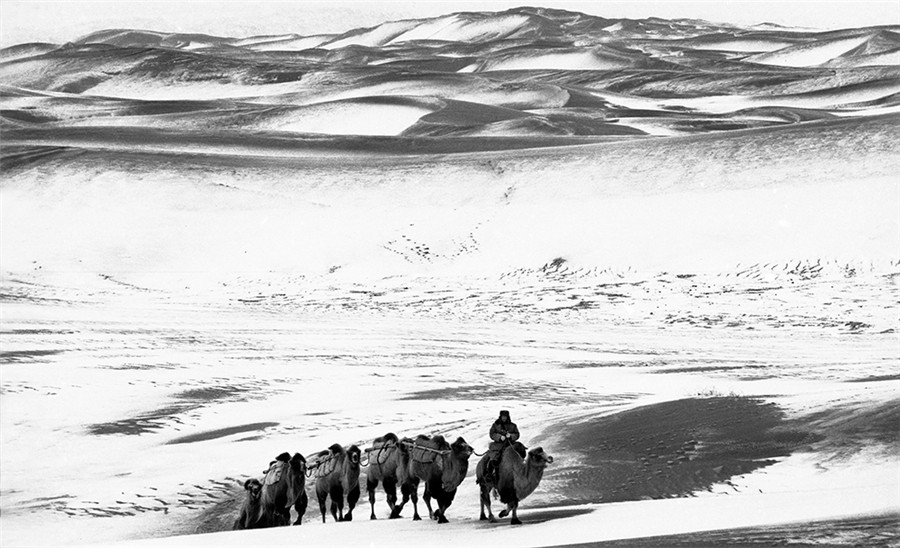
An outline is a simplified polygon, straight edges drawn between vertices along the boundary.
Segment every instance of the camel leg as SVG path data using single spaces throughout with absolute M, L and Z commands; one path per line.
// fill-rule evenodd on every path
M 421 520 L 417 507 L 418 499 L 417 489 L 418 487 L 418 480 L 410 484 L 410 497 L 414 507 L 414 513 L 413 520 L 417 521 Z
M 522 523 L 517 516 L 517 511 L 518 503 L 516 502 L 511 505 L 512 509 L 512 514 L 511 525 L 521 525 Z
M 304 490 L 300 495 L 295 502 L 294 507 L 297 513 L 297 518 L 292 525 L 301 525 L 303 517 L 307 509 L 309 500 L 307 494 Z
M 481 511 L 480 520 L 488 520 L 492 523 L 496 523 L 496 519 L 493 514 L 491 509 L 490 486 L 482 482 L 480 492 L 480 501 Z M 485 515 L 485 509 L 487 509 L 487 515 Z
M 396 488 L 396 480 L 385 478 L 383 481 L 383 486 L 386 496 L 386 500 L 391 512 L 392 517 L 396 508 L 397 499 Z
M 330 494 L 332 502 L 331 508 L 331 512 L 334 519 L 337 522 L 343 521 L 343 491 L 340 485 L 331 490 Z
M 429 519 L 433 520 L 437 519 L 433 511 L 431 503 L 432 498 L 429 487 L 429 482 L 426 482 L 424 487 L 423 500 L 424 500 L 429 513 Z
M 338 504 L 335 502 L 333 500 L 330 509 L 332 515 L 335 522 L 337 522 L 341 521 L 341 517 L 339 517 L 338 510 Z
M 328 494 L 327 492 L 323 492 L 317 491 L 317 497 L 323 522 L 326 523 L 327 512 L 326 511 L 326 501 Z
M 400 483 L 402 499 L 399 505 L 395 505 L 393 509 L 390 517 L 393 519 L 399 518 L 403 507 L 406 503 L 410 501 L 411 495 L 411 488 L 410 484 L 406 481 Z
M 449 505 L 436 498 L 438 504 L 438 508 L 435 512 L 435 519 L 437 519 L 438 523 L 448 523 L 448 519 L 447 519 L 445 514 L 446 510 Z
M 456 494 L 456 490 L 448 492 L 444 491 L 442 487 L 438 492 L 435 497 L 434 497 L 438 505 L 438 509 L 436 512 L 438 523 L 449 523 L 446 514 L 447 509 L 451 506 Z
M 378 480 L 367 480 L 367 486 L 368 496 L 371 507 L 370 521 L 377 519 L 374 509 L 375 503 L 375 490 L 378 484 Z M 387 490 L 387 480 L 384 481 L 385 486 L 385 490 Z M 389 502 L 391 500 L 388 498 Z
M 344 517 L 344 521 L 352 521 L 352 512 L 360 498 L 361 492 L 359 485 L 358 484 L 348 493 L 347 498 L 348 510 Z

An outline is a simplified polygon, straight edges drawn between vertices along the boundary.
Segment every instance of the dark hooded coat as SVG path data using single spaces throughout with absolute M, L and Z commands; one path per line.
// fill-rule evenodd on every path
M 517 441 L 520 435 L 517 425 L 510 420 L 504 423 L 500 416 L 491 426 L 490 433 L 491 442 L 489 446 L 489 451 L 493 457 L 499 453 L 509 443 Z M 508 414 L 505 415 L 509 418 Z

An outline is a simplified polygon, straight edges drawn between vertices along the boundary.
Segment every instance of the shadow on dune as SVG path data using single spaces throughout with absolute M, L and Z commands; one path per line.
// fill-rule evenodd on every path
M 774 463 L 774 458 L 784 456 L 821 439 L 821 435 L 787 421 L 781 408 L 760 399 L 738 396 L 720 396 L 707 398 L 691 398 L 640 407 L 603 417 L 589 418 L 566 427 L 562 436 L 563 446 L 581 456 L 577 465 L 549 468 L 545 479 L 560 482 L 557 493 L 563 504 L 575 504 L 655 499 L 685 496 Z
M 715 548 L 721 547 L 754 548 L 773 546 L 812 547 L 821 548 L 863 546 L 874 548 L 896 546 L 900 538 L 900 530 L 897 526 L 900 521 L 900 513 L 887 515 L 858 517 L 847 519 L 818 521 L 765 527 L 745 528 L 612 541 L 561 545 L 567 548 L 617 548 L 621 547 L 648 548 L 673 548 L 682 547 Z
M 524 524 L 538 524 L 560 519 L 563 519 L 588 514 L 595 510 L 584 508 L 545 508 L 543 509 L 521 511 L 521 515 L 525 520 Z

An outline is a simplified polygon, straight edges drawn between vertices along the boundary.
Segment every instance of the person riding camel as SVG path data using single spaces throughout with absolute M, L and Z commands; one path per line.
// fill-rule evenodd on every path
M 498 418 L 491 427 L 489 435 L 492 441 L 489 445 L 488 452 L 490 456 L 485 471 L 485 477 L 492 478 L 492 482 L 495 486 L 498 480 L 497 476 L 499 472 L 499 465 L 503 450 L 506 446 L 518 440 L 520 435 L 516 424 L 511 421 L 510 415 L 507 410 L 501 410 Z

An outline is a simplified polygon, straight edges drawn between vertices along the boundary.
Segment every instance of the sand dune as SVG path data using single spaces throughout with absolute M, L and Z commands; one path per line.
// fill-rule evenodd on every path
M 462 13 L 427 19 L 398 21 L 336 35 L 297 36 L 291 35 L 240 38 L 122 29 L 99 31 L 57 50 L 50 45 L 8 50 L 0 71 L 6 86 L 84 96 L 179 101 L 218 99 L 292 106 L 378 96 L 421 96 L 523 110 L 587 106 L 586 99 L 600 106 L 610 92 L 622 96 L 616 107 L 658 110 L 672 119 L 656 123 L 659 128 L 683 126 L 679 108 L 717 116 L 744 108 L 793 106 L 837 111 L 890 96 L 889 81 L 897 78 L 898 34 L 894 26 L 826 32 L 746 29 L 689 20 L 611 20 L 556 10 L 521 8 L 497 14 Z M 533 120 L 527 124 L 501 124 L 504 135 L 529 133 L 547 121 Z M 747 127 L 741 120 L 704 126 L 711 131 Z M 551 123 L 546 133 L 577 134 L 588 129 L 566 129 Z M 9 113 L 13 120 L 52 118 L 38 113 Z M 841 87 L 849 96 L 823 101 L 822 97 Z M 808 92 L 823 92 L 818 97 L 797 98 Z
M 765 33 L 720 33 L 692 38 L 684 40 L 686 46 L 690 49 L 753 53 L 768 52 L 782 49 L 797 44 L 796 40 L 783 34 Z
M 231 43 L 235 39 L 196 33 L 166 33 L 144 30 L 114 29 L 93 33 L 76 40 L 76 44 L 103 44 L 122 47 L 162 47 L 184 49 L 195 49 L 199 47 L 217 46 Z
M 503 52 L 484 61 L 477 67 L 477 71 L 510 70 L 612 70 L 630 68 L 661 69 L 669 67 L 666 63 L 654 60 L 638 51 L 600 45 L 587 49 L 567 49 L 558 48 L 548 51 L 540 49 L 529 51 L 524 49 L 507 53 Z
M 170 113 L 161 113 L 128 115 L 124 112 L 113 118 L 86 117 L 68 124 L 72 127 L 98 126 L 125 127 L 151 127 L 214 132 L 226 129 L 241 129 L 251 131 L 289 132 L 337 135 L 398 135 L 414 124 L 423 116 L 441 108 L 443 104 L 439 101 L 396 97 L 364 98 L 318 103 L 305 107 L 241 105 L 229 109 L 223 105 L 214 110 L 197 104 L 197 110 L 189 114 L 183 110 Z
M 351 45 L 358 45 L 374 47 L 382 46 L 389 43 L 393 40 L 407 32 L 419 26 L 422 21 L 415 20 L 401 21 L 383 24 L 370 29 L 358 29 L 347 33 L 319 46 L 324 49 L 336 49 Z
M 396 36 L 388 42 L 392 44 L 411 41 L 424 40 L 433 40 L 463 42 L 477 42 L 505 38 L 518 31 L 524 25 L 529 22 L 529 17 L 525 15 L 515 14 L 491 16 L 485 17 L 478 14 L 455 14 L 424 22 Z
M 370 72 L 345 74 L 338 72 L 326 71 L 307 73 L 299 85 L 307 89 L 278 95 L 262 96 L 253 100 L 258 102 L 290 104 L 306 104 L 370 96 L 391 95 L 434 97 L 476 103 L 494 107 L 522 109 L 563 106 L 570 98 L 566 91 L 556 86 L 539 82 L 516 84 L 497 82 L 476 75 L 427 73 L 421 74 L 393 74 L 389 68 Z
M 828 62 L 827 66 L 841 67 L 887 65 L 896 66 L 900 63 L 898 59 L 900 52 L 900 33 L 884 30 L 875 34 L 863 43 Z
M 841 37 L 792 46 L 778 50 L 748 57 L 744 60 L 755 63 L 791 67 L 801 67 L 825 64 L 834 58 L 843 55 L 868 41 L 871 36 L 864 35 L 860 36 Z
M 336 263 L 347 270 L 387 274 L 400 269 L 453 269 L 492 275 L 556 257 L 587 267 L 644 268 L 652 271 L 685 271 L 693 273 L 743 263 L 844 256 L 848 262 L 860 257 L 888 260 L 895 252 L 896 232 L 889 231 L 891 209 L 898 206 L 891 181 L 896 160 L 896 116 L 839 119 L 748 131 L 533 150 L 526 157 L 516 151 L 461 154 L 433 161 L 429 156 L 409 156 L 416 141 L 394 141 L 391 148 L 375 149 L 381 159 L 346 154 L 335 167 L 322 152 L 330 146 L 306 148 L 292 137 L 250 139 L 237 133 L 203 137 L 142 131 L 106 133 L 102 127 L 66 132 L 8 133 L 7 146 L 62 146 L 91 151 L 77 156 L 48 156 L 6 173 L 5 194 L 19 197 L 7 203 L 19 203 L 34 187 L 29 181 L 34 170 L 52 169 L 66 183 L 45 190 L 77 199 L 76 204 L 110 195 L 108 184 L 137 177 L 146 183 L 157 181 L 155 190 L 138 199 L 141 208 L 161 200 L 156 210 L 167 211 L 173 198 L 183 202 L 185 194 L 174 189 L 186 185 L 193 194 L 215 181 L 227 180 L 234 169 L 241 169 L 241 182 L 221 197 L 246 205 L 251 196 L 281 196 L 297 203 L 271 228 L 280 234 L 295 234 L 297 253 L 284 257 L 268 232 L 247 231 L 241 238 L 275 267 L 318 271 Z M 236 261 L 243 248 L 222 241 L 214 226 L 232 234 L 236 228 L 228 216 L 221 218 L 198 197 L 194 203 L 213 215 L 180 253 L 165 243 L 171 235 L 119 226 L 112 241 L 91 229 L 84 232 L 85 241 L 110 241 L 106 252 L 115 256 L 121 244 L 133 249 L 169 249 L 170 263 L 142 251 L 118 268 L 157 271 L 180 263 L 214 259 L 204 250 L 232 249 L 226 255 Z M 431 250 L 465 241 L 481 220 L 486 232 L 477 237 L 477 252 L 432 262 L 408 250 L 399 255 L 384 246 L 410 222 L 419 225 Z M 4 239 L 4 262 L 23 266 L 35 261 L 55 262 L 54 234 L 36 226 L 21 234 L 21 240 Z M 302 236 L 312 222 L 316 232 L 332 230 L 344 235 L 352 227 L 367 235 L 348 247 L 335 246 L 323 254 L 317 241 Z M 804 197 L 814 186 L 838 195 L 828 208 Z M 848 216 L 839 212 L 852 202 L 870 216 Z M 453 231 L 444 224 L 457 216 L 466 221 Z M 198 166 L 187 171 L 165 167 L 184 162 Z M 9 223 L 26 222 L 13 211 L 4 214 Z M 624 235 L 639 244 L 623 249 L 618 243 Z M 376 180 L 348 194 L 355 181 Z M 566 185 L 562 189 L 555 173 L 566 172 Z M 119 166 L 100 175 L 93 166 Z M 390 166 L 391 178 L 376 175 Z M 394 221 L 384 225 L 386 210 Z M 303 184 L 293 174 L 305 172 Z M 777 188 L 779 202 L 770 201 Z
M 295 37 L 291 37 L 248 44 L 246 48 L 253 51 L 301 51 L 317 47 L 327 42 L 333 36 L 329 35 L 315 35 L 317 36 Z
M 5 62 L 41 55 L 57 49 L 58 45 L 47 43 L 27 43 L 0 49 L 0 62 Z

